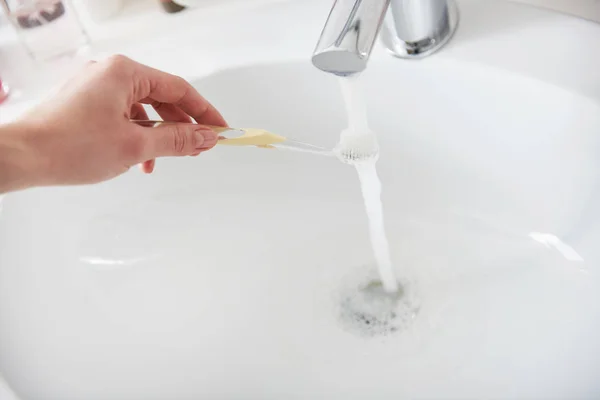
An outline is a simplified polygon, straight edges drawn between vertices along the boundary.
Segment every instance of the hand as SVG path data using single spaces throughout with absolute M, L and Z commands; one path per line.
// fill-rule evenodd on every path
M 95 183 L 113 178 L 127 171 L 131 166 L 142 163 L 143 172 L 150 173 L 154 170 L 154 158 L 166 156 L 195 156 L 213 147 L 218 139 L 218 135 L 203 125 L 191 124 L 192 118 L 199 124 L 226 126 L 224 119 L 191 85 L 181 78 L 142 65 L 122 56 L 114 56 L 105 61 L 90 63 L 53 98 L 35 109 L 14 125 L 22 144 L 13 148 L 25 149 L 33 166 L 33 185 L 57 185 Z M 141 103 L 150 104 L 164 120 L 179 122 L 154 128 L 143 127 L 131 122 L 130 119 L 148 119 Z

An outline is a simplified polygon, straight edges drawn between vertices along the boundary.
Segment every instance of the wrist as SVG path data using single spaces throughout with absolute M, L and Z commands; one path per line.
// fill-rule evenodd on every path
M 39 185 L 37 174 L 39 170 L 36 166 L 36 158 L 29 137 L 31 137 L 31 130 L 22 124 L 18 123 L 13 123 L 0 127 L 0 194 L 12 191 L 20 190 Z

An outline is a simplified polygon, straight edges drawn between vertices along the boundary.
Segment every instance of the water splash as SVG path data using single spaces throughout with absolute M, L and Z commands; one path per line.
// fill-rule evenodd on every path
M 342 78 L 339 80 L 346 106 L 349 126 L 342 132 L 339 143 L 335 151 L 338 156 L 342 161 L 355 166 L 358 174 L 367 215 L 369 222 L 370 237 L 377 266 L 383 287 L 387 293 L 394 293 L 398 291 L 398 285 L 391 260 L 388 242 L 384 225 L 383 208 L 381 200 L 381 183 L 376 170 L 376 163 L 379 153 L 379 147 L 375 133 L 368 126 L 367 114 L 363 96 L 360 90 L 358 76 Z

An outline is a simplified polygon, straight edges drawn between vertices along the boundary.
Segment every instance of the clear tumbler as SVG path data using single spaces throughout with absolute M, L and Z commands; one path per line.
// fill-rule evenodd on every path
M 4 7 L 10 20 L 14 26 L 21 41 L 31 55 L 37 60 L 44 60 L 64 55 L 73 54 L 89 44 L 89 39 L 72 5 L 70 0 L 0 0 L 0 4 Z

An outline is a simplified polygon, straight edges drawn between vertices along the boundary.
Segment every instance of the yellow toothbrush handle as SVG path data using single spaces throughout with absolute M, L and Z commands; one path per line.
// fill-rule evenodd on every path
M 273 144 L 281 143 L 287 140 L 285 137 L 278 135 L 262 129 L 247 128 L 241 129 L 242 128 L 221 127 L 206 125 L 220 135 L 224 135 L 218 142 L 217 144 L 235 146 L 256 146 L 268 148 Z M 175 123 L 174 122 L 162 121 L 138 120 L 133 120 L 131 121 L 142 126 L 151 127 L 156 127 L 165 124 Z M 241 135 L 233 137 L 228 137 L 224 134 L 235 132 L 242 133 Z
M 240 136 L 230 138 L 226 137 L 219 140 L 218 144 L 236 146 L 256 146 L 267 147 L 273 144 L 285 142 L 286 138 L 261 129 L 256 129 L 247 128 L 243 129 L 236 129 L 236 131 L 240 131 L 244 133 Z

